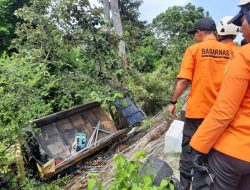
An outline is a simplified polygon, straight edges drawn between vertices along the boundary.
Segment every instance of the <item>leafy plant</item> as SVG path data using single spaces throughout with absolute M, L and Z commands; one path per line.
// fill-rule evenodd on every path
M 29 3 L 29 0 L 1 0 L 0 3 L 0 21 L 1 19 L 0 28 L 0 56 L 4 51 L 11 52 L 8 49 L 11 43 L 11 40 L 15 37 L 15 33 L 14 33 L 16 25 L 16 24 L 19 20 L 20 23 L 20 19 L 17 18 L 14 13 L 15 11 L 24 6 L 24 5 Z
M 114 159 L 115 163 L 115 176 L 108 188 L 110 190 L 168 190 L 174 190 L 174 186 L 169 180 L 165 179 L 163 179 L 159 187 L 153 185 L 153 181 L 154 177 L 153 175 L 143 175 L 139 174 L 139 170 L 142 168 L 143 164 L 142 159 L 144 159 L 146 155 L 145 151 L 144 150 L 140 150 L 134 154 L 134 158 L 133 160 L 129 160 L 125 157 L 121 155 L 115 155 Z M 88 182 L 88 190 L 94 190 L 92 189 L 102 190 L 104 189 L 102 185 L 97 179 L 92 177 Z
M 128 103 L 126 101 L 122 101 L 118 104 L 121 105 L 123 107 L 129 106 L 128 105 Z
M 28 125 L 30 121 L 43 116 L 51 112 L 51 104 L 46 102 L 44 99 L 47 94 L 55 82 L 54 77 L 49 74 L 45 65 L 38 63 L 34 64 L 23 58 L 19 58 L 15 56 L 10 57 L 3 55 L 0 59 L 0 132 L 0 177 L 6 177 L 11 171 L 11 175 L 15 174 L 16 170 L 19 169 L 18 177 L 23 178 L 23 172 L 22 159 L 17 159 L 21 155 L 20 144 L 22 143 L 23 129 Z M 18 181 L 18 185 L 22 182 Z M 13 167 L 14 164 L 18 167 Z
M 152 118 L 145 118 L 142 122 L 142 124 L 141 124 L 145 129 L 149 128 L 153 126 L 153 123 Z
M 67 183 L 71 176 L 65 176 L 61 178 L 54 181 L 50 183 L 42 182 L 34 179 L 25 181 L 23 186 L 22 187 L 23 190 L 59 190 L 63 189 L 62 187 L 67 184 Z
M 189 3 L 185 6 L 174 6 L 170 7 L 164 12 L 160 14 L 154 19 L 153 18 L 152 26 L 154 30 L 158 37 L 163 38 L 165 41 L 171 39 L 176 39 L 176 38 L 180 40 L 183 39 L 187 39 L 188 37 L 187 31 L 189 31 L 193 26 L 195 22 L 205 16 L 209 16 L 209 12 L 204 12 L 204 8 L 200 7 L 195 7 L 193 4 Z

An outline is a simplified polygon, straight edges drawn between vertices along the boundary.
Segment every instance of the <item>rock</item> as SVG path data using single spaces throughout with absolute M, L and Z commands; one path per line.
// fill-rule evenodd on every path
M 157 186 L 160 186 L 161 181 L 164 179 L 171 179 L 173 172 L 172 168 L 165 162 L 164 161 L 152 156 L 150 156 L 140 171 L 140 174 L 143 175 L 155 175 L 155 180 L 154 178 L 153 184 Z

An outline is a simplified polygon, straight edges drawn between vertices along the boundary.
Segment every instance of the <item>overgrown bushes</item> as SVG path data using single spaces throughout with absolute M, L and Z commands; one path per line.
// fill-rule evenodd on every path
M 140 174 L 140 171 L 143 165 L 143 161 L 141 160 L 145 159 L 146 154 L 144 150 L 140 150 L 134 154 L 134 158 L 135 159 L 129 160 L 124 156 L 120 155 L 115 155 L 114 159 L 115 163 L 115 174 L 114 178 L 106 188 L 110 190 L 174 190 L 174 184 L 170 183 L 170 179 L 163 179 L 161 182 L 160 186 L 157 186 L 153 185 L 154 177 L 154 175 L 144 175 Z M 88 181 L 88 190 L 104 190 L 102 183 L 98 180 L 96 175 L 96 179 L 95 177 L 90 178 Z

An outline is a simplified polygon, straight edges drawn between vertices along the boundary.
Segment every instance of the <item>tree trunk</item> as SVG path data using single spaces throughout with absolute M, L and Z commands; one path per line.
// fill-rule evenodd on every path
M 164 122 L 158 126 L 159 127 L 154 128 L 151 132 L 147 133 L 144 137 L 143 136 L 137 144 L 135 144 L 135 146 L 131 149 L 133 150 L 129 150 L 128 154 L 127 152 L 127 157 L 129 158 L 133 157 L 133 154 L 137 151 L 144 148 L 144 147 L 152 141 L 156 140 L 158 138 L 164 133 L 168 130 L 169 127 L 167 123 L 165 122 Z
M 21 143 L 17 143 L 15 146 L 16 154 L 16 161 L 18 173 L 18 177 L 21 182 L 23 182 L 25 178 L 25 170 L 24 163 L 22 155 L 21 147 Z M 20 140 L 19 142 L 21 142 Z
M 102 0 L 104 12 L 105 29 L 105 31 L 109 32 L 110 30 L 110 20 L 111 22 L 110 15 L 110 5 L 109 0 Z
M 118 0 L 110 0 L 111 9 L 112 13 L 113 24 L 115 28 L 115 32 L 119 37 L 121 39 L 118 46 L 119 50 L 119 54 L 122 61 L 123 70 L 127 68 L 127 59 L 125 47 L 125 43 L 122 39 L 123 35 L 123 31 L 122 26 L 120 14 L 118 4 Z

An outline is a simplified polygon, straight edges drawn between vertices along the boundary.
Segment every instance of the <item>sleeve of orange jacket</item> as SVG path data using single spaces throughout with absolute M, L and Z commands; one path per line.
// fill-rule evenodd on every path
M 194 68 L 194 59 L 190 46 L 186 51 L 183 58 L 180 71 L 177 77 L 177 78 L 181 78 L 185 79 L 192 80 L 193 76 Z
M 196 132 L 191 140 L 190 145 L 195 149 L 203 153 L 208 153 L 213 146 L 220 137 L 223 132 L 228 126 L 233 119 L 238 110 L 243 99 L 249 84 L 250 76 L 250 61 L 246 59 L 245 55 L 250 54 L 247 52 L 237 52 L 234 59 L 229 62 L 230 66 L 223 80 L 220 92 L 214 105 L 205 119 Z

